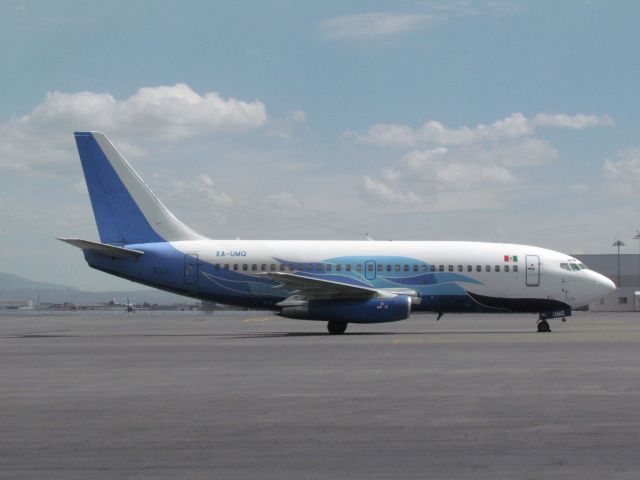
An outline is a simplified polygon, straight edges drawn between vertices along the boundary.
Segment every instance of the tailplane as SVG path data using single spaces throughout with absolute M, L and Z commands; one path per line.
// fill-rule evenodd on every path
M 105 135 L 99 132 L 75 132 L 75 138 L 101 242 L 105 244 L 125 245 L 130 244 L 202 239 L 202 237 L 178 220 L 160 201 L 108 139 Z

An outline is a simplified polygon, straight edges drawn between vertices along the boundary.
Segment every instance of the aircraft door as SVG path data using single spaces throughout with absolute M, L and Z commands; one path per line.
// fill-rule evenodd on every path
M 370 260 L 365 263 L 365 278 L 369 280 L 375 280 L 376 276 L 376 262 Z
M 539 256 L 535 255 L 528 255 L 525 257 L 526 279 L 526 286 L 540 286 L 540 263 Z
M 184 284 L 194 286 L 198 284 L 198 254 L 184 254 Z

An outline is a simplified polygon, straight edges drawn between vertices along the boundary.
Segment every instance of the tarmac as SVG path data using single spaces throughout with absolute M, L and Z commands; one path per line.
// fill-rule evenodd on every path
M 126 479 L 130 478 L 257 479 L 640 479 L 640 313 L 577 313 L 566 322 L 552 321 L 552 333 L 535 333 L 535 315 L 446 315 L 437 323 L 434 315 L 417 315 L 404 322 L 376 325 L 351 325 L 344 336 L 327 336 L 325 322 L 295 321 L 252 312 L 217 312 L 212 315 L 175 312 L 164 314 L 84 313 L 60 315 L 28 313 L 0 313 L 0 479 Z

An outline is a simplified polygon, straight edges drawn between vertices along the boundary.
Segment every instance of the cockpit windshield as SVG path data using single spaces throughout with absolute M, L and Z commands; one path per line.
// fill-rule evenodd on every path
M 560 268 L 569 271 L 577 271 L 585 269 L 587 269 L 586 265 L 582 263 L 578 262 L 574 260 L 570 260 L 566 263 L 560 263 Z

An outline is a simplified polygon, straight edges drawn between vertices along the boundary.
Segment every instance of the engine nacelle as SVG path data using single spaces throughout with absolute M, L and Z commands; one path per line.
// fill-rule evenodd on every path
M 406 319 L 410 316 L 411 308 L 411 297 L 404 295 L 398 295 L 390 298 L 380 298 L 364 300 L 344 300 L 334 299 L 301 301 L 294 305 L 286 305 L 281 308 L 280 315 L 289 318 L 314 320 L 339 321 L 351 323 L 377 323 L 398 321 Z

